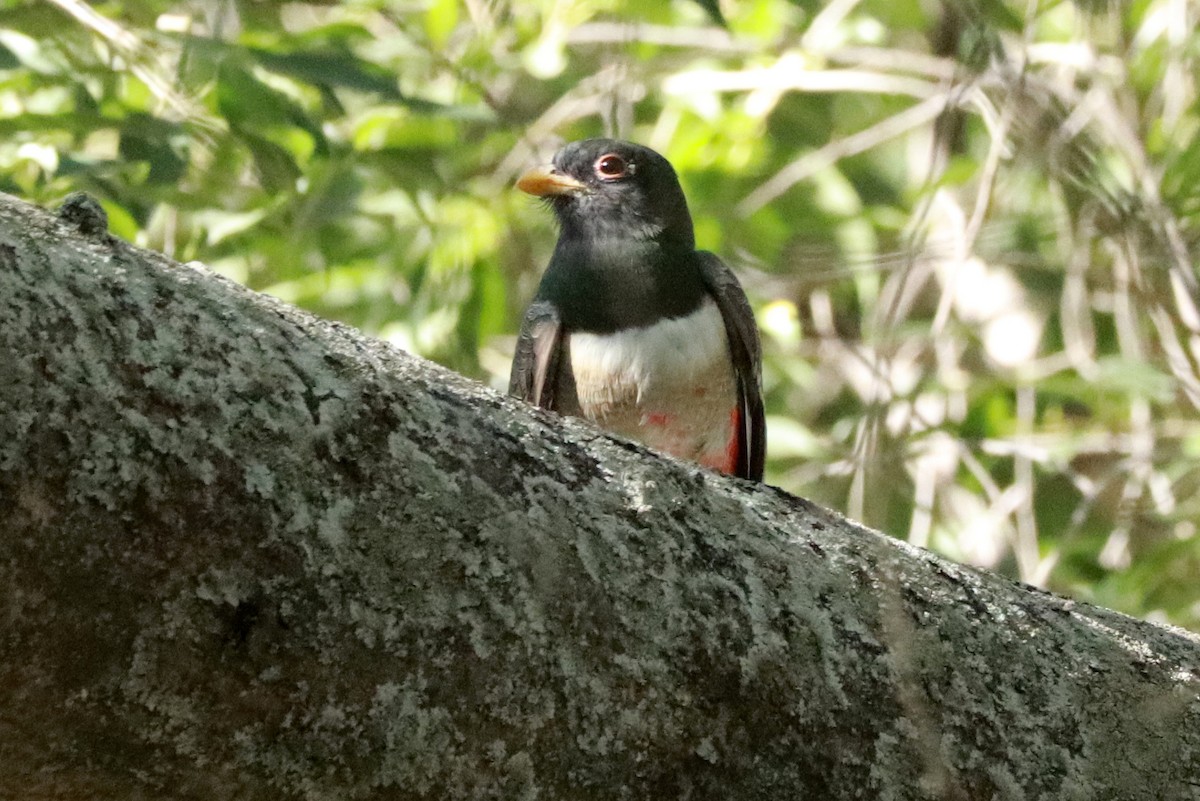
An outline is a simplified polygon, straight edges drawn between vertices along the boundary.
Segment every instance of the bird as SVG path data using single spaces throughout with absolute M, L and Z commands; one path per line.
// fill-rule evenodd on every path
M 621 140 L 602 138 L 566 143 L 549 163 L 528 171 L 517 180 L 516 188 L 545 200 L 557 219 L 560 237 L 519 330 L 510 378 L 509 394 L 541 408 L 589 420 L 601 428 L 667 454 L 752 481 L 763 481 L 766 435 L 761 384 L 761 346 L 752 308 L 735 274 L 717 255 L 695 248 L 693 222 L 677 174 L 667 159 L 648 147 Z

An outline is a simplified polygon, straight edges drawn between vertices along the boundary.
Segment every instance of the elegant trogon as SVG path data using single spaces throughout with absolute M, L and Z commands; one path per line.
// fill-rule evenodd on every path
M 510 380 L 510 394 L 541 407 L 588 419 L 603 428 L 664 452 L 748 479 L 762 480 L 765 454 L 765 426 L 761 392 L 761 351 L 755 320 L 745 294 L 731 270 L 715 254 L 695 249 L 692 219 L 675 171 L 665 158 L 649 148 L 618 140 L 593 139 L 565 145 L 549 165 L 528 172 L 516 183 L 519 189 L 547 200 L 560 224 L 559 240 L 520 330 Z

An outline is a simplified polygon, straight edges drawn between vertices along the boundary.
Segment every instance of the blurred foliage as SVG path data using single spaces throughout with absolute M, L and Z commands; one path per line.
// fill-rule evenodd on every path
M 679 0 L 661 5 L 623 0 L 261 2 L 251 0 L 0 0 L 0 189 L 49 205 L 80 188 L 102 199 L 117 234 L 182 260 L 198 259 L 245 284 L 350 324 L 499 387 L 504 386 L 516 326 L 556 238 L 549 213 L 510 187 L 522 168 L 548 156 L 562 140 L 607 134 L 639 140 L 664 152 L 681 171 L 702 246 L 722 254 L 742 276 L 764 329 L 770 434 L 769 481 L 959 560 L 1139 615 L 1200 628 L 1200 469 L 1200 317 L 1193 263 L 1200 229 L 1200 109 L 1197 103 L 1200 7 L 1172 0 L 1121 3 L 894 0 Z

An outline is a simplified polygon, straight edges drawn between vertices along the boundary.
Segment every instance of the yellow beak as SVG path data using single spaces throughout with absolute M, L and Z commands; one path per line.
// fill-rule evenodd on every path
M 585 184 L 570 177 L 557 172 L 551 166 L 542 166 L 529 171 L 520 177 L 516 184 L 517 188 L 527 193 L 540 197 L 553 196 L 576 193 L 587 189 Z

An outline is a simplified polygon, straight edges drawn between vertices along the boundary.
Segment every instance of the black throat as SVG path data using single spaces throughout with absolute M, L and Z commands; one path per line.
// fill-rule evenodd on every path
M 623 238 L 619 236 L 590 237 L 564 227 L 553 256 L 540 284 L 537 298 L 554 303 L 560 311 L 562 322 L 570 330 L 604 334 L 624 329 L 648 326 L 660 320 L 685 316 L 696 310 L 704 300 L 705 292 L 692 243 L 667 238 Z

